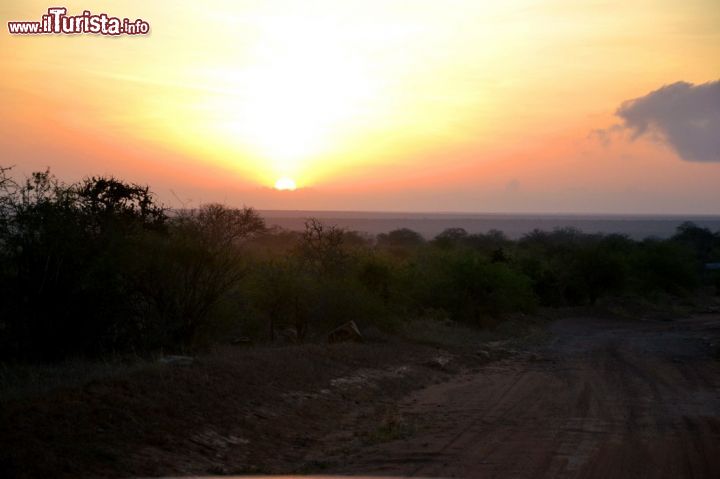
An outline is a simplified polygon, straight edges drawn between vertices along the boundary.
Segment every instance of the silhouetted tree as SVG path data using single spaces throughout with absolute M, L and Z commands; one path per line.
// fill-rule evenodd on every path
M 340 272 L 344 267 L 348 257 L 343 247 L 345 236 L 345 232 L 334 225 L 329 226 L 314 218 L 311 218 L 305 221 L 305 227 L 299 248 L 301 256 L 312 270 L 320 274 L 331 274 Z
M 433 240 L 434 245 L 445 248 L 456 246 L 464 242 L 468 237 L 467 231 L 463 228 L 455 227 L 457 228 L 447 228 L 436 236 Z
M 235 209 L 216 204 L 209 204 L 194 210 L 181 211 L 176 217 L 170 220 L 168 234 L 145 236 L 138 245 L 138 249 L 144 252 L 132 266 L 131 276 L 134 288 L 138 290 L 146 305 L 151 319 L 147 330 L 153 330 L 157 345 L 179 344 L 189 346 L 196 342 L 214 307 L 247 273 L 244 257 L 243 242 L 265 230 L 264 222 L 252 208 Z
M 421 246 L 425 243 L 425 239 L 419 233 L 407 228 L 402 228 L 377 235 L 377 244 L 378 248 L 387 250 L 398 256 L 407 256 L 414 249 Z
M 23 356 L 50 358 L 82 353 L 94 353 L 118 346 L 125 326 L 133 321 L 133 302 L 129 297 L 127 277 L 121 259 L 128 255 L 128 239 L 146 226 L 159 224 L 163 221 L 162 208 L 154 203 L 148 190 L 115 180 L 91 179 L 76 185 L 65 185 L 47 171 L 34 173 L 19 186 L 3 188 L 4 224 L 0 232 L 3 247 L 2 306 L 4 316 L 8 317 L 12 341 L 8 348 Z M 145 212 L 156 212 L 151 222 Z M 104 191 L 113 192 L 105 196 Z
M 693 250 L 701 268 L 703 263 L 716 260 L 720 260 L 720 256 L 715 256 L 720 254 L 720 235 L 712 233 L 709 229 L 700 227 L 692 222 L 685 222 L 676 228 L 676 233 L 671 239 Z

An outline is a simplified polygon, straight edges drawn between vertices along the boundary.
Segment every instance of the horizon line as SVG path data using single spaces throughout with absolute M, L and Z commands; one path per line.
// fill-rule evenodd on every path
M 436 211 L 379 210 L 307 209 L 287 209 L 261 208 L 251 207 L 259 212 L 280 213 L 301 213 L 308 212 L 328 214 L 336 213 L 347 214 L 373 214 L 396 215 L 477 215 L 498 216 L 569 216 L 574 217 L 591 216 L 596 217 L 600 216 L 613 217 L 656 217 L 660 218 L 679 217 L 704 217 L 720 219 L 720 213 L 616 213 L 562 212 L 505 212 L 473 211 L 454 211 L 450 210 Z

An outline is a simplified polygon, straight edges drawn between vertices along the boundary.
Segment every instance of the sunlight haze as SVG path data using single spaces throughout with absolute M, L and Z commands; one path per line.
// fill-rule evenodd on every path
M 720 6 L 714 1 L 669 2 L 663 1 L 585 2 L 563 1 L 332 1 L 98 2 L 63 2 L 71 14 L 87 10 L 147 20 L 152 32 L 147 36 L 0 35 L 0 56 L 5 73 L 0 80 L 2 163 L 16 165 L 20 175 L 49 166 L 56 175 L 70 181 L 88 174 L 112 174 L 151 186 L 166 203 L 221 201 L 264 208 L 423 211 L 646 213 L 719 213 L 720 153 L 711 142 L 709 159 L 693 154 L 658 117 L 617 116 L 616 112 L 626 101 L 645 97 L 667 85 L 686 82 L 694 95 L 703 84 L 716 84 L 720 77 Z M 0 5 L 2 21 L 38 19 L 48 9 L 48 2 L 11 0 Z M 295 190 L 291 197 L 276 190 Z M 717 106 L 709 120 L 717 122 Z

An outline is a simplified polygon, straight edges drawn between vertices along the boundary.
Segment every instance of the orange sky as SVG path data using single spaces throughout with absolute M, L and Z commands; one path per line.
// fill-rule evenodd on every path
M 699 96 L 696 86 L 720 80 L 720 5 L 715 1 L 517 1 L 439 0 L 193 1 L 60 1 L 74 15 L 86 10 L 150 22 L 150 36 L 10 35 L 6 27 L 8 20 L 37 20 L 54 3 L 8 0 L 1 4 L 0 74 L 0 164 L 14 164 L 19 175 L 48 166 L 68 182 L 92 174 L 110 174 L 152 186 L 162 200 L 172 205 L 220 201 L 263 208 L 422 211 L 648 213 L 720 213 L 720 158 L 697 162 L 673 135 L 673 119 L 651 107 L 638 113 L 663 127 L 634 138 L 615 113 L 621 104 L 682 80 L 694 85 L 687 98 Z M 282 176 L 293 179 L 299 190 L 280 192 L 271 188 Z M 708 126 L 707 119 L 689 116 L 688 123 Z

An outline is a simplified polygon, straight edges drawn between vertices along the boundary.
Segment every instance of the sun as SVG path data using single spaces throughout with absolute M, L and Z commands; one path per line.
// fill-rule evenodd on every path
M 287 177 L 283 177 L 278 179 L 275 183 L 275 189 L 283 191 L 292 191 L 296 190 L 296 182 L 292 179 Z
M 258 172 L 266 181 L 281 177 L 300 177 L 304 183 L 311 177 L 319 174 L 317 164 L 350 141 L 358 124 L 364 124 L 368 109 L 375 104 L 380 87 L 365 58 L 353 54 L 356 40 L 352 40 L 338 26 L 324 18 L 316 19 L 303 17 L 302 21 L 285 15 L 266 15 L 255 24 L 258 41 L 249 43 L 237 63 L 211 70 L 210 77 L 216 91 L 199 104 L 198 110 L 209 112 L 217 118 L 217 129 L 226 136 L 221 142 L 228 142 L 249 158 L 253 158 L 263 171 Z

